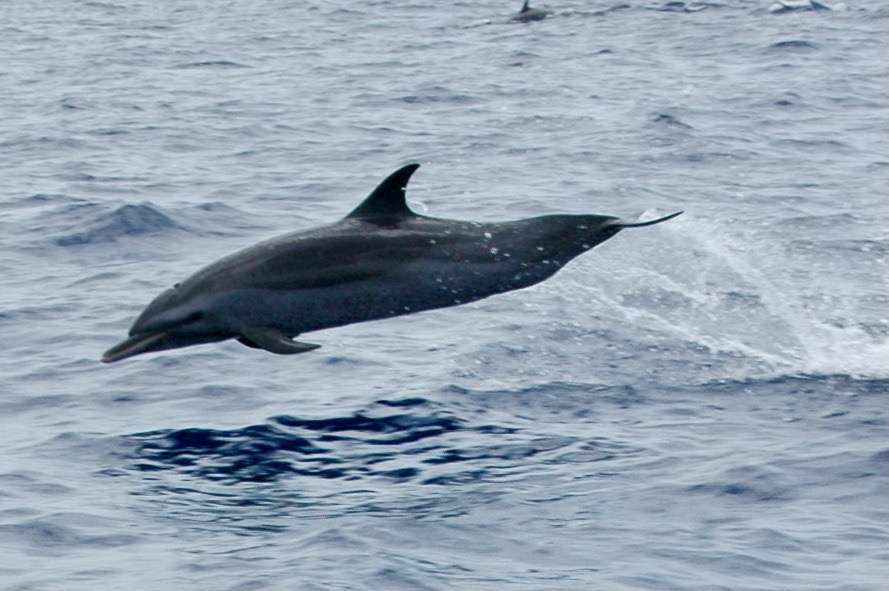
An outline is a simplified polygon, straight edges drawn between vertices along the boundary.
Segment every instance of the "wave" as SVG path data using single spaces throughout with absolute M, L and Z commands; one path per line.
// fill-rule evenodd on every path
M 207 68 L 248 68 L 251 66 L 227 60 L 207 60 L 204 61 L 184 63 L 173 66 L 173 69 L 184 69 Z
M 777 42 L 770 45 L 766 48 L 767 50 L 788 51 L 813 50 L 818 49 L 818 45 L 812 42 L 801 40 L 785 40 L 783 41 Z
M 170 213 L 149 202 L 121 205 L 110 211 L 98 204 L 82 201 L 52 212 L 52 220 L 45 220 L 45 226 L 58 225 L 61 218 L 67 220 L 66 229 L 52 239 L 54 245 L 67 247 L 106 243 L 132 237 L 181 233 L 216 236 L 256 230 L 258 226 L 249 222 L 249 216 L 237 209 L 219 202 L 206 202 Z M 72 228 L 69 220 L 81 218 Z
M 146 203 L 135 205 L 128 204 L 119 207 L 109 213 L 101 215 L 86 229 L 66 234 L 56 238 L 53 242 L 60 246 L 77 246 L 114 241 L 123 237 L 185 230 L 186 228 L 158 209 Z

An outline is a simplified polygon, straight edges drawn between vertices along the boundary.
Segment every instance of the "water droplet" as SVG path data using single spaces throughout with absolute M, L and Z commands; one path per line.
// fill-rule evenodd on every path
M 492 234 L 490 232 L 486 232 L 485 231 L 484 236 L 486 239 L 490 239 L 492 238 Z

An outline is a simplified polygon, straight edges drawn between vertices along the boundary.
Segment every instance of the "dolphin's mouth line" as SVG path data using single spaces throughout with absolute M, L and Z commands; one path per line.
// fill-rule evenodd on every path
M 168 336 L 167 331 L 161 331 L 145 334 L 139 334 L 132 336 L 105 352 L 100 360 L 105 363 L 109 363 L 117 361 L 145 352 L 154 344 L 158 341 Z

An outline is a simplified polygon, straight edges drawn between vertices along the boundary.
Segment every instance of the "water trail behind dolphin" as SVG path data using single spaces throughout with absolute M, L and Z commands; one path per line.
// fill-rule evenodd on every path
M 680 232 L 695 259 L 675 267 L 667 274 L 646 273 L 645 287 L 637 288 L 638 293 L 611 297 L 611 304 L 634 322 L 646 322 L 693 342 L 698 342 L 715 352 L 733 351 L 771 368 L 766 373 L 824 375 L 838 374 L 859 377 L 885 378 L 888 374 L 885 360 L 889 354 L 889 339 L 883 334 L 871 334 L 865 327 L 866 322 L 839 297 L 840 286 L 812 284 L 808 297 L 820 301 L 831 297 L 838 302 L 830 314 L 798 295 L 788 286 L 782 284 L 782 273 L 802 273 L 804 269 L 790 269 L 794 262 L 782 259 L 769 242 L 756 240 L 749 234 L 742 240 L 731 235 L 724 224 L 697 219 L 691 229 L 688 222 L 671 227 L 673 232 Z M 666 294 L 682 294 L 682 304 L 670 310 L 650 306 L 643 300 L 664 298 Z

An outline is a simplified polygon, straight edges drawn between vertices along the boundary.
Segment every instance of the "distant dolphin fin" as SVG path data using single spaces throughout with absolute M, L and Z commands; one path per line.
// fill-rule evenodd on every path
M 411 176 L 421 165 L 415 163 L 411 163 L 390 174 L 358 207 L 348 214 L 347 218 L 355 218 L 383 216 L 412 216 L 417 215 L 408 208 L 406 201 L 406 187 Z
M 683 211 L 679 211 L 657 219 L 649 221 L 628 223 L 618 220 L 617 225 L 621 228 L 637 227 L 641 227 L 648 226 L 658 224 L 676 217 L 683 213 Z
M 242 336 L 238 340 L 246 345 L 256 348 L 260 348 L 273 353 L 285 355 L 290 354 L 298 354 L 320 348 L 320 345 L 295 341 L 288 337 L 278 330 L 269 328 L 249 328 L 241 331 Z

